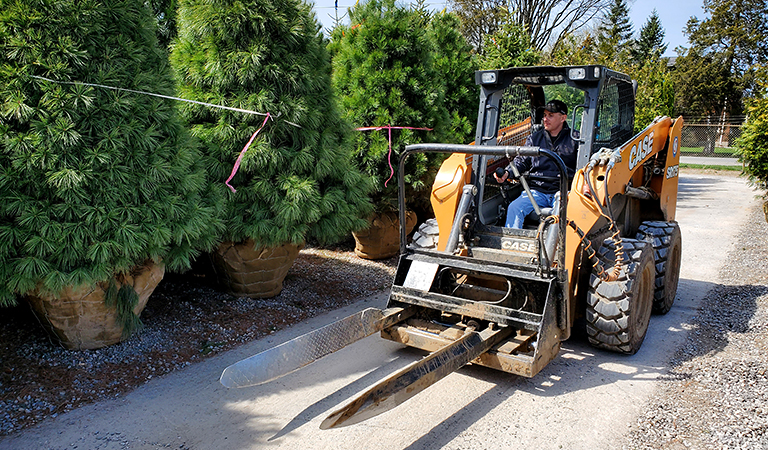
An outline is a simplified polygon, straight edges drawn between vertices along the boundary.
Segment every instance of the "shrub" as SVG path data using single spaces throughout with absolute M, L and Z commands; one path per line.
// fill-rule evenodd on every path
M 149 259 L 162 260 L 169 269 L 184 269 L 199 251 L 215 243 L 216 210 L 205 201 L 205 175 L 197 151 L 188 145 L 188 137 L 169 100 L 78 84 L 60 84 L 33 77 L 39 76 L 63 82 L 86 82 L 171 95 L 174 84 L 163 53 L 157 43 L 154 20 L 142 0 L 114 0 L 107 2 L 68 0 L 4 1 L 0 16 L 0 137 L 0 304 L 14 304 L 15 295 L 38 289 L 55 293 L 65 286 L 105 281 Z
M 745 164 L 744 171 L 749 177 L 750 181 L 763 190 L 768 189 L 768 99 L 762 96 L 752 100 L 747 104 L 748 119 L 742 129 L 742 133 L 736 143 L 740 160 Z
M 392 156 L 388 156 L 388 130 L 358 133 L 355 140 L 355 153 L 365 171 L 375 182 L 374 202 L 378 210 L 395 210 L 397 206 L 397 172 L 387 184 L 391 174 L 390 163 L 396 172 L 400 153 L 407 144 L 443 140 L 448 122 L 448 114 L 444 107 L 444 81 L 433 64 L 434 48 L 427 35 L 424 17 L 417 11 L 411 11 L 395 4 L 394 0 L 367 0 L 349 10 L 352 25 L 335 27 L 329 46 L 333 59 L 334 74 L 333 85 L 340 98 L 343 111 L 350 122 L 359 127 L 402 126 L 431 128 L 435 131 L 392 130 Z M 438 154 L 413 154 L 407 161 L 405 179 L 408 187 L 407 200 L 430 189 L 430 179 L 441 159 Z
M 230 192 L 224 184 L 243 146 L 264 121 L 264 117 L 188 104 L 182 107 L 182 114 L 193 135 L 202 141 L 214 190 L 223 197 L 225 230 L 220 239 L 241 243 L 251 237 L 260 247 L 303 242 L 308 236 L 326 244 L 348 236 L 351 230 L 364 226 L 363 217 L 370 211 L 369 192 L 370 184 L 352 162 L 350 156 L 350 125 L 342 119 L 335 105 L 330 82 L 330 60 L 317 22 L 308 4 L 301 0 L 244 0 L 236 2 L 214 2 L 202 0 L 181 1 L 177 21 L 179 38 L 171 51 L 171 63 L 178 77 L 178 90 L 184 98 L 232 106 L 273 115 L 244 156 L 238 173 L 231 182 L 237 192 Z

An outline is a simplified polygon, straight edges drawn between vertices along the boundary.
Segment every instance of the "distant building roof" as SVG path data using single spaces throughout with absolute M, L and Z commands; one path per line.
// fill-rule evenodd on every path
M 678 57 L 676 56 L 672 56 L 674 57 L 668 57 L 667 60 L 667 67 L 671 68 L 676 66 L 676 61 Z

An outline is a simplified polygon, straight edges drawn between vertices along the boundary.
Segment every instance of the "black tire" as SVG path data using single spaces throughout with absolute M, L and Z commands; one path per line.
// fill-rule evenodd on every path
M 587 295 L 586 326 L 589 341 L 593 346 L 627 354 L 634 354 L 640 349 L 648 328 L 652 307 L 654 287 L 654 276 L 653 253 L 650 245 L 636 239 L 622 239 L 625 264 L 622 266 L 618 280 L 610 282 L 603 281 L 593 272 L 590 278 L 590 287 Z M 610 271 L 615 259 L 614 244 L 611 240 L 606 240 L 598 253 L 599 258 L 607 271 Z
M 681 234 L 678 224 L 674 222 L 648 221 L 641 224 L 638 230 L 637 239 L 646 241 L 651 245 L 654 251 L 654 259 L 656 270 L 654 299 L 653 304 L 653 312 L 657 314 L 666 314 L 672 307 L 676 297 L 679 279 L 682 245 Z
M 436 218 L 426 220 L 418 229 L 414 234 L 410 245 L 415 248 L 432 249 L 436 249 L 438 244 L 439 232 L 438 224 Z

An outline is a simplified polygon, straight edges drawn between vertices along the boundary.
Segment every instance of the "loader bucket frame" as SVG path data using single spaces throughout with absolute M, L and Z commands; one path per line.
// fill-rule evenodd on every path
M 468 320 L 484 321 L 515 330 L 511 338 L 479 356 L 472 362 L 531 378 L 558 354 L 563 329 L 567 326 L 565 298 L 563 293 L 567 292 L 567 275 L 563 269 L 565 262 L 563 248 L 566 225 L 567 195 L 567 175 L 564 163 L 554 152 L 536 147 L 482 146 L 438 144 L 418 144 L 406 147 L 399 161 L 399 203 L 401 224 L 405 223 L 405 191 L 404 170 L 406 157 L 417 152 L 469 153 L 479 156 L 509 156 L 516 155 L 546 157 L 554 161 L 560 171 L 560 189 L 562 201 L 558 212 L 557 231 L 560 249 L 557 253 L 557 262 L 554 266 L 528 265 L 510 262 L 491 261 L 431 250 L 410 248 L 406 246 L 406 228 L 400 227 L 400 258 L 387 308 L 414 306 L 421 307 L 428 316 L 452 315 Z M 435 291 L 443 270 L 453 270 L 472 276 L 492 276 L 509 281 L 508 297 L 514 283 L 525 287 L 526 292 L 535 292 L 535 307 L 528 311 L 491 302 L 475 301 Z M 427 350 L 434 351 L 450 343 L 450 325 L 440 332 L 422 332 L 406 323 L 393 326 L 382 331 L 383 337 Z M 461 202 L 472 202 L 475 191 L 467 189 Z M 465 212 L 460 207 L 453 222 L 458 223 Z M 461 232 L 458 227 L 451 234 Z

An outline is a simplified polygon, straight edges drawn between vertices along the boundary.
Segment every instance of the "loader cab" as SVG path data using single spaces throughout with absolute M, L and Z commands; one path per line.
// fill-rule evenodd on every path
M 542 107 L 553 98 L 564 101 L 568 107 L 568 124 L 571 129 L 572 137 L 579 145 L 576 169 L 584 167 L 593 153 L 604 147 L 614 148 L 632 138 L 634 125 L 634 87 L 631 78 L 624 74 L 610 70 L 603 66 L 591 65 L 587 66 L 552 67 L 546 66 L 477 71 L 474 79 L 481 89 L 475 146 L 487 146 L 524 145 L 527 137 L 542 127 Z M 482 156 L 472 161 L 473 184 L 477 186 L 478 221 L 486 226 L 499 223 L 505 200 L 499 193 L 499 188 L 492 175 L 495 170 L 508 164 L 508 159 L 504 157 L 486 157 Z

